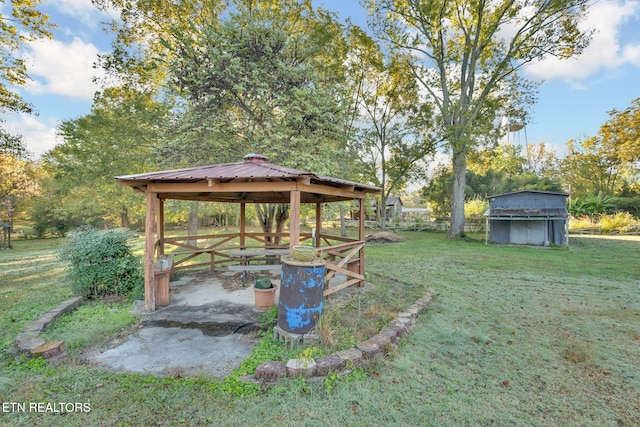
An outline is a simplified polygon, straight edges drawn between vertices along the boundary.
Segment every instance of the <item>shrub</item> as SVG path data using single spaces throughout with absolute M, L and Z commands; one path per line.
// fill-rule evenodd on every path
M 622 232 L 628 231 L 637 227 L 640 221 L 627 212 L 621 212 L 611 215 L 602 215 L 600 219 L 600 225 L 603 232 L 611 232 L 615 231 Z
M 603 196 L 599 193 L 598 195 L 588 195 L 583 198 L 574 199 L 569 201 L 567 208 L 570 214 L 576 217 L 586 216 L 590 216 L 594 217 L 605 214 L 615 208 L 616 206 L 613 198 L 607 196 Z
M 489 203 L 485 200 L 480 198 L 474 198 L 474 199 L 467 201 L 464 206 L 465 218 L 481 218 L 486 211 L 489 207 Z
M 598 224 L 594 224 L 590 217 L 584 216 L 583 217 L 575 218 L 572 217 L 569 222 L 569 228 L 572 229 L 580 229 L 593 227 L 597 225 Z
M 104 231 L 99 231 L 91 228 L 77 230 L 71 233 L 67 242 L 60 252 L 60 258 L 70 262 L 69 277 L 75 292 L 87 298 L 95 298 L 112 295 L 126 295 L 140 290 L 143 286 L 144 279 L 141 258 L 134 255 L 131 250 L 130 242 L 138 236 L 133 232 L 125 229 L 116 229 Z

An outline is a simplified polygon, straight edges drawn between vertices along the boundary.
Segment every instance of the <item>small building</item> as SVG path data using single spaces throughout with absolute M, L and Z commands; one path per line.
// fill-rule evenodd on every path
M 491 243 L 506 244 L 538 245 L 547 246 L 551 244 L 558 245 L 568 245 L 568 212 L 566 208 L 566 201 L 569 194 L 563 193 L 529 190 L 523 190 L 488 197 L 490 208 L 484 214 L 487 225 L 486 240 Z
M 395 196 L 391 196 L 386 199 L 386 203 L 385 210 L 386 220 L 391 220 L 395 218 L 399 218 L 402 216 L 403 208 L 403 203 L 400 197 Z

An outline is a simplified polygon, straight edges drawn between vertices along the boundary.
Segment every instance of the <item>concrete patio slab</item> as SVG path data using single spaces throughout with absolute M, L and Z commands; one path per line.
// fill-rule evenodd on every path
M 180 375 L 214 377 L 220 378 L 229 375 L 249 354 L 258 341 L 255 331 L 255 323 L 264 312 L 254 308 L 253 287 L 229 290 L 222 285 L 226 277 L 219 273 L 197 272 L 170 284 L 170 304 L 151 313 L 143 314 L 140 328 L 123 341 L 114 341 L 110 349 L 91 357 L 91 361 L 98 366 L 111 371 L 139 373 L 158 375 Z M 272 282 L 279 285 L 279 280 L 272 276 Z

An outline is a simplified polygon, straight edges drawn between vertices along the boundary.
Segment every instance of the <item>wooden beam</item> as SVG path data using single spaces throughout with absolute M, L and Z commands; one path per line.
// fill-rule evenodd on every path
M 156 225 L 156 217 L 159 205 L 159 199 L 156 193 L 151 192 L 147 192 L 145 232 L 145 253 L 144 257 L 145 277 L 144 285 L 145 291 L 145 306 L 148 311 L 154 311 L 156 307 L 155 279 L 154 264 Z
M 202 182 L 186 183 L 152 183 L 148 185 L 148 190 L 152 192 L 167 193 L 206 193 L 210 192 L 221 193 L 244 193 L 279 192 L 288 192 L 296 189 L 298 184 L 292 181 L 286 182 L 220 182 L 210 187 L 207 181 Z
M 314 193 L 333 196 L 343 197 L 349 199 L 362 199 L 365 197 L 365 193 L 353 190 L 349 188 L 345 189 L 322 185 L 316 184 L 311 184 L 301 189 L 309 193 Z
M 241 203 L 240 206 L 240 234 L 239 243 L 241 248 L 244 248 L 245 244 L 246 222 L 246 203 Z
M 165 220 L 164 211 L 164 200 L 159 198 L 158 208 L 159 206 L 158 217 L 158 229 L 157 227 L 158 233 L 159 245 L 157 251 L 157 258 L 164 254 L 165 232 L 164 218 Z
M 296 190 L 290 192 L 290 236 L 290 251 L 295 246 L 299 244 L 300 224 L 300 210 L 301 206 L 300 199 L 300 191 Z
M 315 245 L 318 249 L 321 245 L 321 237 L 320 239 L 322 228 L 322 203 L 316 203 L 316 228 L 315 241 Z
M 359 237 L 360 241 L 365 241 L 365 223 L 366 209 L 365 198 L 359 200 Z M 364 243 L 359 252 L 359 256 L 360 260 L 359 265 L 359 274 L 364 277 L 365 273 L 365 262 Z M 364 284 L 364 280 L 359 283 L 359 287 Z
M 310 185 L 310 182 L 311 176 L 307 175 L 305 175 L 297 178 L 297 183 L 303 185 Z
M 346 281 L 339 285 L 330 288 L 325 290 L 324 292 L 324 296 L 326 297 L 334 293 L 360 282 L 360 279 L 352 279 Z
M 333 272 L 339 272 L 345 274 L 345 276 L 361 280 L 365 279 L 364 275 L 359 274 L 351 271 L 343 267 L 332 264 L 328 263 L 330 264 L 327 264 L 327 269 L 331 270 Z

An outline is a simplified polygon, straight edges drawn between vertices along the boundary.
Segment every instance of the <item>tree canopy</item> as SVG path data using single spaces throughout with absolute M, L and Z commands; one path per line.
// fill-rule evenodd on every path
M 381 206 L 386 206 L 386 199 L 393 194 L 400 194 L 408 183 L 424 176 L 425 162 L 436 151 L 436 142 L 433 134 L 425 124 L 431 119 L 432 111 L 425 105 L 420 105 L 418 85 L 413 76 L 408 57 L 387 53 L 383 47 L 360 29 L 353 26 L 350 30 L 350 45 L 346 73 L 348 83 L 353 89 L 355 116 L 353 147 L 363 165 L 364 178 L 382 189 Z M 385 227 L 385 215 L 381 215 L 381 227 Z
M 44 156 L 44 167 L 52 178 L 45 190 L 55 195 L 59 207 L 69 218 L 87 222 L 95 226 L 103 226 L 105 222 L 129 227 L 130 215 L 140 209 L 139 199 L 129 192 L 123 192 L 113 178 L 114 176 L 143 172 L 156 166 L 158 148 L 164 132 L 162 128 L 170 116 L 167 105 L 154 101 L 149 94 L 121 88 L 112 88 L 97 95 L 90 114 L 76 119 L 64 121 L 59 125 L 59 134 L 64 140 Z
M 11 87 L 16 86 L 25 86 L 30 79 L 28 75 L 25 60 L 19 53 L 29 42 L 39 39 L 50 39 L 53 26 L 49 21 L 49 17 L 38 10 L 39 0 L 12 0 L 8 2 L 3 0 L 0 4 L 2 7 L 0 17 L 0 112 L 20 112 L 33 113 L 33 106 L 23 100 L 22 96 Z M 4 8 L 6 2 L 8 7 Z
M 372 0 L 367 2 L 371 13 L 371 24 L 378 35 L 393 44 L 399 50 L 414 56 L 413 71 L 427 96 L 425 102 L 435 105 L 439 115 L 439 129 L 452 156 L 453 173 L 450 238 L 464 235 L 464 202 L 467 156 L 481 142 L 495 142 L 500 131 L 497 119 L 502 116 L 521 119 L 526 118 L 527 106 L 533 102 L 536 85 L 522 78 L 518 72 L 524 65 L 549 55 L 566 58 L 579 54 L 590 40 L 590 32 L 581 32 L 577 25 L 587 12 L 588 0 L 575 0 L 556 2 L 540 0 L 502 0 L 498 1 L 440 0 L 432 1 L 410 0 Z

